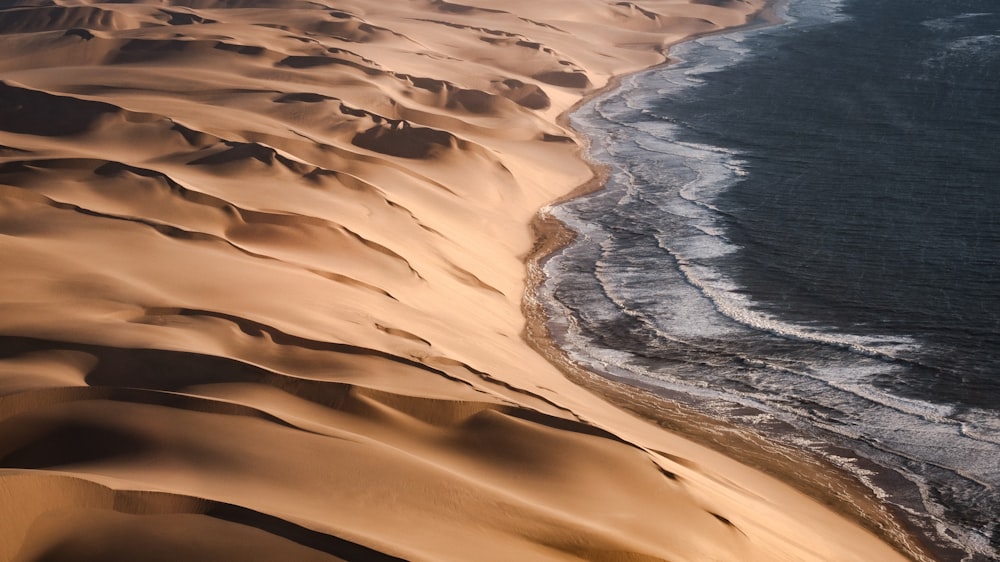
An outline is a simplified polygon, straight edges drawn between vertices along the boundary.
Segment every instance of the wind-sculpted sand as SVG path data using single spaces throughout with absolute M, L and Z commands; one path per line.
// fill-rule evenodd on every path
M 662 47 L 690 35 L 741 24 L 761 6 L 755 1 L 473 0 L 465 4 L 434 0 L 204 0 L 121 3 L 13 0 L 0 6 L 0 560 L 863 560 L 903 558 L 875 534 L 778 480 L 611 405 L 570 380 L 526 341 L 522 307 L 537 210 L 592 178 L 575 135 L 556 118 L 615 76 L 663 61 Z

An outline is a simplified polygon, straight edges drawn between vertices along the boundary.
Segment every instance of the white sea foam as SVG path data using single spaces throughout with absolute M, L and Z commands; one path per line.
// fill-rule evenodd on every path
M 988 50 L 993 52 L 1000 43 L 1000 35 L 994 34 L 986 34 L 984 35 L 966 36 L 949 42 L 945 47 L 946 50 L 959 55 L 970 55 L 974 56 Z
M 599 282 L 606 302 L 583 311 L 581 322 L 612 325 L 622 313 L 651 335 L 650 347 L 663 350 L 664 366 L 656 364 L 656 352 L 647 357 L 597 345 L 576 318 L 564 324 L 564 347 L 571 358 L 585 366 L 690 396 L 704 411 L 753 426 L 765 426 L 775 419 L 845 437 L 874 462 L 893 468 L 921 490 L 923 507 L 936 518 L 942 535 L 958 536 L 976 552 L 990 553 L 988 534 L 939 522 L 947 516 L 940 497 L 957 497 L 971 505 L 976 495 L 1000 487 L 1000 424 L 996 411 L 959 408 L 904 396 L 872 381 L 894 378 L 920 348 L 913 338 L 852 334 L 822 326 L 797 324 L 766 312 L 719 265 L 719 259 L 740 250 L 727 236 L 715 198 L 753 172 L 745 156 L 729 149 L 678 140 L 682 125 L 658 114 L 654 104 L 698 83 L 704 75 L 738 59 L 755 56 L 747 43 L 748 33 L 737 38 L 705 37 L 672 53 L 683 60 L 708 60 L 708 65 L 685 64 L 625 80 L 624 90 L 591 103 L 572 118 L 575 125 L 592 136 L 590 156 L 613 166 L 609 191 L 596 195 L 606 204 L 630 205 L 639 213 L 662 214 L 664 222 L 623 226 L 629 236 L 643 229 L 653 235 L 662 257 L 651 253 L 629 262 L 616 253 L 617 234 L 581 219 L 570 206 L 555 207 L 552 212 L 581 234 L 579 245 L 594 256 L 593 286 Z M 867 483 L 881 498 L 890 493 L 878 486 L 876 475 L 853 459 L 825 452 L 823 444 L 834 438 L 791 434 L 776 437 L 820 452 Z M 800 21 L 839 11 L 839 2 L 798 11 Z M 808 360 L 781 354 L 791 341 L 810 347 Z M 967 50 L 988 39 L 973 35 L 951 46 L 953 51 Z M 566 274 L 559 256 L 545 266 L 550 278 Z M 753 338 L 769 338 L 779 351 L 760 351 L 753 347 Z M 901 508 L 920 520 L 917 504 L 901 504 Z M 735 342 L 716 356 L 712 350 Z M 654 271 L 669 262 L 671 271 Z M 739 407 L 756 409 L 748 415 Z M 696 49 L 715 49 L 708 55 Z M 550 285 L 547 300 L 554 303 Z
M 930 19 L 921 22 L 921 25 L 933 30 L 941 32 L 950 31 L 964 27 L 969 20 L 996 15 L 993 13 L 986 13 L 979 12 L 975 13 L 966 13 L 947 17 Z

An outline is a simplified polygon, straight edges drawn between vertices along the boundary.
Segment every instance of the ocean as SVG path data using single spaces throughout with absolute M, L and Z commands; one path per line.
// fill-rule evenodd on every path
M 795 0 L 780 9 L 784 23 L 699 38 L 671 49 L 672 64 L 626 78 L 621 87 L 590 102 L 572 116 L 573 126 L 590 138 L 589 157 L 611 168 L 606 189 L 550 209 L 580 236 L 545 264 L 548 280 L 541 289 L 561 345 L 573 360 L 595 371 L 665 390 L 694 408 L 815 453 L 856 474 L 879 497 L 895 505 L 948 559 L 1000 560 L 1000 144 L 1000 5 L 994 0 Z M 774 421 L 796 430 L 768 432 Z

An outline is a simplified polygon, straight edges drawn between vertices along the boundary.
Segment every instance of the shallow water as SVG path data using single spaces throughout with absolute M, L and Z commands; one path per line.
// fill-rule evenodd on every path
M 994 2 L 983 0 L 829 2 L 802 0 L 789 6 L 785 25 L 702 38 L 671 50 L 675 64 L 628 78 L 622 87 L 576 112 L 572 124 L 592 138 L 591 157 L 613 167 L 607 189 L 553 209 L 554 214 L 583 235 L 546 264 L 549 281 L 544 288 L 554 321 L 568 326 L 561 344 L 575 360 L 593 369 L 683 393 L 695 408 L 757 428 L 765 418 L 792 423 L 801 433 L 771 436 L 823 453 L 829 444 L 847 447 L 912 484 L 886 487 L 882 477 L 841 456 L 830 459 L 855 472 L 944 547 L 984 560 L 997 559 L 1000 465 L 1000 15 Z

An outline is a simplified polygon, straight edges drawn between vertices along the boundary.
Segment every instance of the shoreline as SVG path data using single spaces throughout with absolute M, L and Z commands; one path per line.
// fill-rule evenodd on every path
M 672 398 L 667 390 L 583 367 L 569 358 L 552 333 L 546 306 L 538 292 L 547 279 L 544 264 L 561 250 L 573 244 L 579 234 L 546 211 L 550 208 L 604 190 L 610 172 L 607 165 L 592 161 L 587 156 L 590 138 L 571 126 L 571 116 L 583 106 L 622 87 L 622 82 L 629 76 L 649 72 L 674 64 L 668 51 L 675 46 L 701 37 L 782 24 L 778 11 L 789 0 L 768 0 L 752 21 L 743 26 L 707 33 L 695 34 L 664 46 L 662 53 L 666 61 L 628 74 L 613 76 L 605 86 L 584 97 L 556 118 L 559 125 L 573 132 L 579 142 L 579 157 L 587 163 L 594 175 L 591 179 L 540 208 L 530 225 L 536 243 L 524 260 L 528 275 L 522 306 L 526 327 L 522 336 L 529 345 L 559 369 L 570 381 L 596 393 L 615 407 L 629 412 L 672 432 L 706 445 L 729 457 L 784 481 L 800 491 L 859 523 L 893 546 L 897 551 L 915 560 L 934 561 L 925 537 L 895 508 L 872 497 L 872 490 L 852 474 L 818 455 L 777 443 L 747 428 L 742 428 L 694 410 Z M 816 473 L 803 475 L 801 462 L 807 462 Z M 817 487 L 817 475 L 825 485 Z M 784 431 L 797 431 L 789 426 Z

